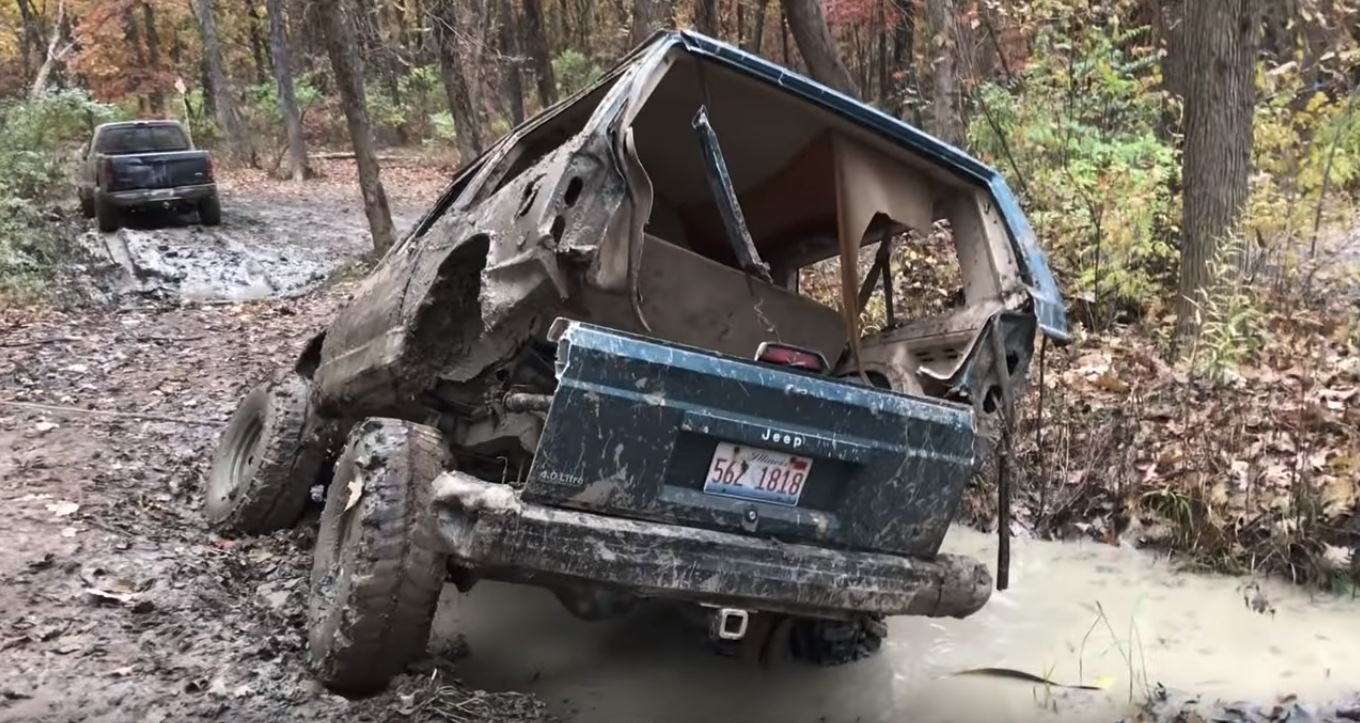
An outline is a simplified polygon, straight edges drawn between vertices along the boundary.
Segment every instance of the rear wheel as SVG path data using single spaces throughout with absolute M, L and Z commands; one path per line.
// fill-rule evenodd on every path
M 219 196 L 215 193 L 200 201 L 198 208 L 199 217 L 201 224 L 208 226 L 215 226 L 221 224 L 221 208 Z
M 430 482 L 448 465 L 448 454 L 439 433 L 430 427 L 393 419 L 368 419 L 356 426 L 335 468 L 322 516 L 314 558 L 309 606 L 309 660 L 319 679 L 330 688 L 349 693 L 369 693 L 383 689 L 392 677 L 424 652 L 446 572 L 446 555 L 439 550 L 431 520 Z
M 119 230 L 120 225 L 119 211 L 116 208 L 104 200 L 96 193 L 93 201 L 95 214 L 99 230 L 106 233 Z
M 248 393 L 232 417 L 215 450 L 206 486 L 205 515 L 214 528 L 225 534 L 264 534 L 289 527 L 298 519 L 323 463 L 326 451 L 321 441 L 309 438 L 308 420 L 310 384 L 294 372 L 277 381 L 262 383 Z
M 828 666 L 841 665 L 871 657 L 880 649 L 887 632 L 887 625 L 881 616 L 862 616 L 854 620 L 844 621 L 839 620 L 805 619 L 796 620 L 790 632 L 790 651 L 795 658 L 815 665 Z

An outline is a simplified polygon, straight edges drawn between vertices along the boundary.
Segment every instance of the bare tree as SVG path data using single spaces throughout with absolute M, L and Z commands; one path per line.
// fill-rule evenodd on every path
M 379 254 L 385 253 L 396 240 L 388 202 L 381 180 L 364 89 L 362 62 L 355 38 L 352 0 L 337 0 L 318 14 L 322 21 L 326 47 L 341 99 L 355 153 L 360 185 L 375 251 Z
M 671 25 L 670 11 L 669 4 L 659 0 L 634 0 L 630 32 L 630 41 L 633 46 L 639 45 L 655 32 Z
M 284 0 L 267 0 L 266 11 L 268 16 L 270 45 L 272 50 L 273 72 L 278 89 L 280 112 L 284 122 L 287 139 L 291 178 L 295 181 L 305 180 L 310 174 L 307 153 L 299 109 L 296 100 L 286 28 Z
M 538 96 L 542 107 L 546 108 L 557 101 L 558 95 L 551 59 L 551 53 L 544 24 L 541 0 L 523 0 L 523 16 L 525 35 L 537 82 Z
M 1248 197 L 1255 99 L 1254 73 L 1261 9 L 1259 0 L 1197 0 L 1186 3 L 1185 56 L 1185 113 L 1183 238 L 1179 281 L 1177 338 L 1184 343 L 1197 332 L 1199 325 L 1198 304 L 1211 285 L 1209 262 L 1214 258 L 1222 240 L 1236 229 Z
M 953 0 L 926 0 L 927 39 L 932 80 L 931 107 L 931 132 L 942 140 L 960 147 L 964 143 L 965 127 L 963 116 L 963 100 L 959 66 L 958 31 Z
M 30 98 L 39 98 L 46 92 L 46 88 L 54 68 L 66 58 L 75 49 L 75 42 L 70 40 L 68 34 L 69 26 L 66 21 L 64 0 L 58 0 L 56 18 L 51 30 L 43 62 L 36 73 L 29 92 Z
M 768 0 L 755 0 L 753 9 L 751 34 L 743 45 L 743 49 L 752 53 L 759 54 L 762 48 L 764 27 Z
M 700 32 L 711 37 L 718 37 L 720 33 L 719 22 L 716 0 L 695 0 L 695 28 Z
M 470 86 L 464 73 L 464 61 L 460 56 L 458 39 L 459 29 L 458 9 L 454 0 L 437 0 L 433 10 L 435 29 L 435 35 L 439 53 L 442 83 L 446 93 L 456 132 L 456 141 L 460 155 L 460 161 L 466 163 L 481 154 L 482 140 L 480 122 Z
M 499 50 L 505 59 L 504 92 L 508 99 L 511 121 L 517 126 L 525 121 L 524 92 L 517 22 L 514 7 L 509 0 L 499 0 L 498 37 Z
M 164 116 L 166 112 L 164 88 L 160 85 L 161 59 L 160 39 L 157 27 L 155 12 L 150 2 L 142 1 L 142 12 L 146 33 L 147 57 L 149 68 L 153 76 L 153 81 L 149 96 L 150 105 L 154 113 L 160 116 Z
M 23 33 L 22 38 L 22 66 L 25 82 L 32 78 L 34 58 L 42 49 L 41 31 L 37 22 L 36 14 L 30 0 L 17 0 Z
M 214 95 L 214 107 L 219 125 L 226 138 L 230 154 L 238 160 L 254 164 L 254 153 L 241 120 L 230 80 L 224 68 L 215 15 L 215 0 L 198 0 L 198 18 L 204 46 L 203 53 L 206 72 L 211 80 L 211 89 Z
M 851 96 L 858 97 L 858 91 L 840 56 L 822 10 L 819 0 L 782 0 L 782 5 L 789 28 L 802 55 L 813 77 L 823 83 Z

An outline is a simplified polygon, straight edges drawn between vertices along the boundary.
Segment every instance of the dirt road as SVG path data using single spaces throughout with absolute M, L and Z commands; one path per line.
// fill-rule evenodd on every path
M 325 720 L 444 719 L 543 720 L 542 705 L 517 694 L 486 695 L 457 686 L 457 641 L 382 696 L 352 703 L 318 688 L 304 672 L 305 592 L 314 525 L 266 538 L 232 541 L 208 533 L 198 508 L 203 475 L 218 431 L 248 386 L 284 364 L 342 300 L 350 284 L 342 282 L 299 297 L 366 253 L 363 217 L 343 178 L 301 198 L 266 182 L 227 193 L 225 224 L 209 231 L 174 219 L 142 222 L 116 235 L 89 234 L 93 241 L 131 250 L 133 274 L 115 268 L 106 276 L 137 291 L 106 308 L 42 312 L 0 311 L 0 530 L 0 721 Z M 398 198 L 398 223 L 409 225 L 430 200 L 432 185 L 421 198 Z M 223 302 L 269 296 L 246 304 Z

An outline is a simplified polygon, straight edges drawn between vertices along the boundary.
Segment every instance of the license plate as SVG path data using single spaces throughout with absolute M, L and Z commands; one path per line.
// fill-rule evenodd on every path
M 704 485 L 705 493 L 793 506 L 797 505 L 812 467 L 812 459 L 782 452 L 720 442 L 715 450 Z
M 174 189 L 160 189 L 151 191 L 149 197 L 153 200 L 173 200 L 176 198 Z

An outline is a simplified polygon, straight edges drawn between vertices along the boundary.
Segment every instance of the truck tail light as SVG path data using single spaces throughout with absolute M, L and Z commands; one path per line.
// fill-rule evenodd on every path
M 214 180 L 214 166 L 211 156 L 205 156 L 204 163 L 204 180 L 210 181 Z
M 115 168 L 113 158 L 105 158 L 102 167 L 101 179 L 102 181 L 101 185 L 106 188 L 112 185 L 115 178 Z
M 770 342 L 760 344 L 756 356 L 756 360 L 765 363 L 796 368 L 823 374 L 828 371 L 829 365 L 826 360 L 820 353 L 790 345 Z

